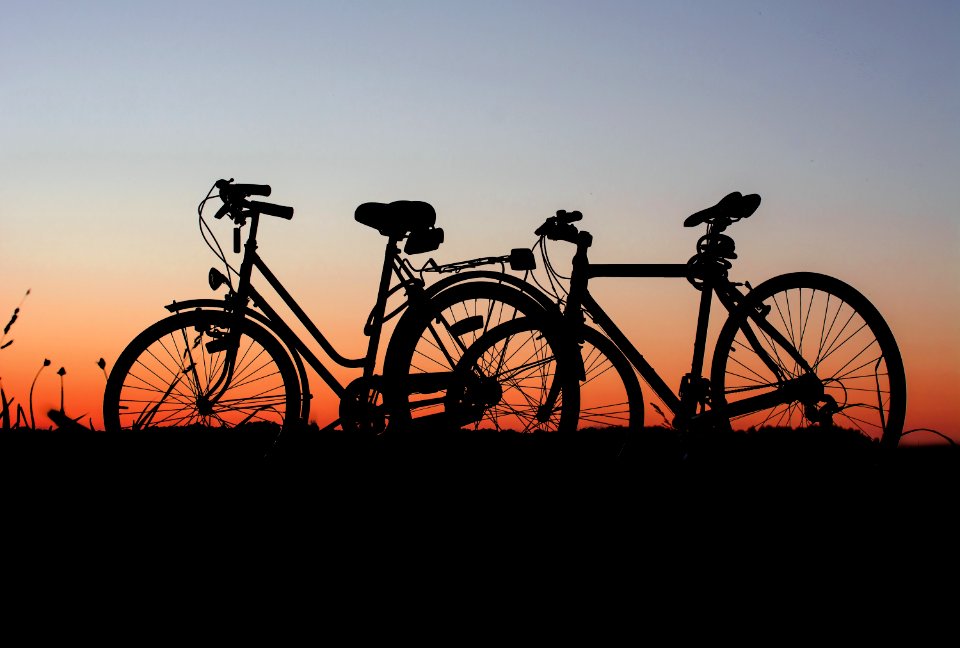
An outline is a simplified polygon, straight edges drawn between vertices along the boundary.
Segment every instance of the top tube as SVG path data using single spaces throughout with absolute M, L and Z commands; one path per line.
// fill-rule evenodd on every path
M 589 263 L 588 278 L 603 277 L 679 277 L 685 278 L 691 273 L 688 264 L 662 264 L 658 263 L 642 264 L 597 264 Z

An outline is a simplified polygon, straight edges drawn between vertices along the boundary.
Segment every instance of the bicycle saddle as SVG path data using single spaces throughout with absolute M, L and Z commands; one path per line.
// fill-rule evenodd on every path
M 705 223 L 711 224 L 720 221 L 728 224 L 750 216 L 755 212 L 761 201 L 760 195 L 752 194 L 744 196 L 739 192 L 732 192 L 727 195 L 716 204 L 710 207 L 697 212 L 687 217 L 684 222 L 684 227 L 693 227 Z
M 376 229 L 382 235 L 399 239 L 411 232 L 429 229 L 435 225 L 436 215 L 434 208 L 426 202 L 401 200 L 388 203 L 369 202 L 359 205 L 355 211 L 355 220 L 360 223 Z

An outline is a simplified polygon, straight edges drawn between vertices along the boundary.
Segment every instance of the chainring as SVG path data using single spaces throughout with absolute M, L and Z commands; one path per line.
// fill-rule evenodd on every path
M 377 435 L 382 434 L 386 428 L 386 418 L 379 376 L 357 378 L 348 384 L 340 401 L 339 412 L 341 428 L 345 431 Z

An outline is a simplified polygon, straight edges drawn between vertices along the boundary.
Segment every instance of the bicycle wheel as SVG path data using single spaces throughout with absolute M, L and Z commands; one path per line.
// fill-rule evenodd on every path
M 301 402 L 299 381 L 293 364 L 286 350 L 265 328 L 248 320 L 240 320 L 238 337 L 231 339 L 232 316 L 220 311 L 197 310 L 175 314 L 153 324 L 133 339 L 120 355 L 108 378 L 103 401 L 104 426 L 108 430 L 169 429 L 191 427 L 217 429 L 234 428 L 263 429 L 277 434 L 298 425 Z M 227 371 L 229 356 L 235 356 L 231 373 Z
M 460 395 L 459 407 L 454 408 L 446 393 L 467 349 L 485 334 L 503 324 L 525 316 L 535 316 L 546 312 L 543 306 L 517 289 L 489 281 L 469 281 L 444 290 L 429 301 L 411 308 L 398 323 L 389 343 L 384 362 L 384 399 L 390 415 L 389 427 L 394 430 L 408 427 L 433 428 L 487 427 L 498 430 L 527 428 L 527 422 L 515 417 L 500 417 L 490 406 L 482 407 L 483 402 L 490 400 L 493 387 L 486 380 L 486 393 L 477 393 L 473 384 L 469 393 Z M 473 413 L 467 414 L 466 400 L 473 400 Z M 467 388 L 460 382 L 459 389 Z
M 544 318 L 536 315 L 509 320 L 489 330 L 467 348 L 456 367 L 456 378 L 445 394 L 444 405 L 446 412 L 462 413 L 461 419 L 475 429 L 489 428 L 524 433 L 539 431 L 569 430 L 575 428 L 579 409 L 579 388 L 575 376 L 572 382 L 564 380 L 558 368 L 566 363 L 558 359 L 557 351 L 561 343 L 548 332 Z M 551 389 L 558 390 L 551 404 L 548 397 Z
M 638 378 L 631 364 L 610 339 L 594 328 L 583 327 L 584 340 L 581 346 L 581 356 L 584 368 L 584 379 L 580 382 L 578 429 L 621 429 L 633 431 L 641 431 L 644 424 L 644 406 L 642 393 Z
M 597 329 L 585 326 L 582 330 L 583 340 L 579 345 L 580 361 L 584 370 L 582 379 L 565 373 L 565 405 L 575 405 L 577 409 L 575 426 L 577 430 L 592 435 L 594 443 L 605 452 L 611 450 L 621 459 L 626 458 L 632 461 L 646 457 L 653 458 L 661 456 L 665 437 L 644 430 L 644 402 L 639 380 L 631 364 L 613 342 Z M 575 390 L 577 395 L 576 402 L 570 396 Z
M 876 308 L 858 290 L 832 277 L 813 273 L 792 273 L 769 279 L 750 292 L 741 308 L 730 316 L 719 333 L 711 374 L 712 407 L 735 429 L 831 427 L 853 430 L 888 447 L 896 447 L 902 433 L 906 404 L 906 385 L 902 358 L 892 332 Z M 784 404 L 774 392 L 787 389 L 787 381 L 809 374 L 788 349 L 758 325 L 759 313 L 802 357 L 817 382 L 803 388 L 805 395 Z M 761 395 L 770 397 L 758 411 L 739 411 L 753 409 L 745 399 Z
M 550 320 L 538 315 L 516 319 L 491 329 L 469 347 L 458 365 L 458 370 L 470 378 L 493 379 L 500 387 L 500 399 L 489 406 L 486 415 L 492 419 L 517 421 L 522 432 L 534 430 L 550 431 L 573 430 L 596 432 L 615 442 L 620 453 L 643 427 L 643 403 L 641 387 L 632 366 L 611 340 L 595 329 L 588 327 L 582 329 L 584 340 L 575 348 L 552 331 Z M 541 419 L 541 408 L 554 380 L 560 381 L 559 401 L 546 420 Z M 578 352 L 584 371 L 582 378 L 574 371 L 576 358 L 567 359 L 563 354 Z M 459 404 L 459 393 L 452 390 L 447 394 L 447 407 Z

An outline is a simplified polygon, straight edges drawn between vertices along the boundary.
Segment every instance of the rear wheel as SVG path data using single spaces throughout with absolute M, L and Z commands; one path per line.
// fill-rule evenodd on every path
M 741 309 L 727 320 L 720 332 L 712 366 L 711 384 L 713 409 L 735 429 L 832 427 L 852 430 L 887 447 L 896 447 L 902 433 L 906 404 L 906 384 L 901 354 L 892 332 L 876 308 L 858 290 L 832 277 L 813 273 L 791 273 L 768 280 L 749 293 Z M 763 320 L 785 338 L 806 362 L 801 363 L 772 335 L 758 325 L 758 313 L 765 313 Z M 783 393 L 791 380 L 806 394 L 788 402 L 777 402 L 777 392 Z M 746 398 L 768 395 L 772 399 L 757 411 L 747 411 Z M 794 380 L 806 376 L 812 377 L 806 385 Z

